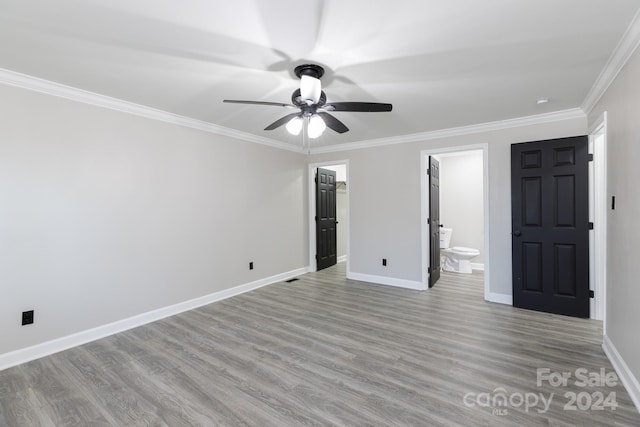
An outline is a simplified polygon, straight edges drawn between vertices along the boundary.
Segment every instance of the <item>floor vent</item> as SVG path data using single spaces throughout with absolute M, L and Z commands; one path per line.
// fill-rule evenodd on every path
M 300 280 L 297 278 L 293 278 L 285 281 L 286 283 L 290 283 Z

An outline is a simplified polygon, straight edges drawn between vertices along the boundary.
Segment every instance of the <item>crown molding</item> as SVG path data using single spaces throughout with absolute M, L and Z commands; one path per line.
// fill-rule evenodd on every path
M 301 147 L 288 144 L 275 140 L 228 128 L 204 121 L 191 118 L 130 102 L 80 89 L 31 76 L 0 68 L 0 83 L 66 99 L 86 104 L 109 109 L 133 115 L 215 134 L 255 143 L 289 151 L 301 153 L 305 150 Z
M 0 83 L 87 104 L 189 128 L 294 152 L 299 153 L 307 152 L 303 147 L 284 143 L 276 140 L 259 136 L 176 114 L 61 84 L 35 77 L 0 68 Z M 327 153 L 431 140 L 464 135 L 507 129 L 516 127 L 539 124 L 585 117 L 583 109 L 576 108 L 562 111 L 480 124 L 386 138 L 359 141 L 342 144 L 319 147 L 310 149 L 311 154 Z
M 640 44 L 640 9 L 634 17 L 626 31 L 590 90 L 582 104 L 582 110 L 589 114 L 621 71 Z
M 329 153 L 334 152 L 353 150 L 383 146 L 425 141 L 481 133 L 502 130 L 524 126 L 542 124 L 560 121 L 584 118 L 587 116 L 582 109 L 577 108 L 555 112 L 479 124 L 446 129 L 371 140 L 366 140 L 336 145 L 319 147 L 311 149 L 311 154 Z

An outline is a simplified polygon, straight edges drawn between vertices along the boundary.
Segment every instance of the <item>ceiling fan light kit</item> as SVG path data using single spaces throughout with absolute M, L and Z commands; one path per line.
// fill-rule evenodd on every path
M 328 112 L 340 111 L 353 112 L 387 112 L 392 110 L 392 105 L 385 103 L 359 102 L 343 102 L 327 103 L 325 94 L 322 90 L 320 78 L 324 75 L 324 70 L 321 66 L 314 64 L 304 64 L 297 66 L 294 70 L 295 75 L 300 79 L 300 88 L 294 91 L 291 98 L 292 104 L 258 101 L 232 100 L 223 100 L 223 102 L 244 104 L 278 106 L 290 108 L 298 108 L 300 112 L 286 115 L 267 126 L 264 130 L 273 130 L 284 125 L 289 133 L 295 136 L 299 135 L 304 125 L 305 118 L 307 120 L 307 136 L 312 139 L 320 137 L 327 127 L 338 133 L 344 133 L 349 130 L 346 125 Z
M 312 115 L 309 120 L 308 128 L 307 129 L 309 138 L 314 139 L 319 137 L 324 132 L 326 128 L 326 124 L 319 115 Z
M 303 118 L 299 116 L 296 116 L 287 122 L 286 127 L 287 131 L 291 134 L 295 136 L 299 135 L 302 129 L 303 125 Z

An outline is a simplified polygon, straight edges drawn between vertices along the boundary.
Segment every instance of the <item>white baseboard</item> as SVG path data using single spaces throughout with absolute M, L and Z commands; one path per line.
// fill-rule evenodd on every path
M 43 357 L 102 338 L 159 320 L 177 314 L 219 301 L 275 283 L 281 282 L 308 272 L 306 267 L 276 275 L 193 299 L 144 313 L 118 321 L 32 346 L 0 355 L 0 371 L 23 363 Z
M 474 270 L 484 271 L 484 264 L 482 263 L 471 263 L 471 267 L 473 271 Z
M 339 256 L 337 259 L 337 263 L 339 263 L 346 262 L 347 260 L 347 255 L 342 255 L 344 256 Z
M 492 293 L 489 293 L 485 294 L 485 300 L 490 302 L 508 305 L 513 305 L 513 299 L 512 295 L 506 294 Z
M 637 410 L 640 412 L 640 384 L 638 380 L 634 375 L 608 336 L 604 334 L 603 338 L 603 342 L 602 346 L 604 351 L 622 382 L 635 405 Z
M 383 276 L 369 275 L 365 274 L 348 272 L 346 277 L 349 279 L 385 285 L 409 289 L 416 290 L 426 290 L 426 286 L 422 283 L 417 281 L 412 281 Z

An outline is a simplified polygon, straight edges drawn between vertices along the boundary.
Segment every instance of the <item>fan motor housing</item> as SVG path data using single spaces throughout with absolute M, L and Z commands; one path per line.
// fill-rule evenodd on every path
M 318 65 L 314 64 L 304 64 L 296 67 L 294 70 L 295 75 L 300 78 L 304 75 L 310 76 L 319 79 L 324 75 L 324 68 Z
M 294 105 L 303 109 L 309 106 L 301 97 L 301 93 L 300 89 L 296 89 L 292 94 L 291 99 Z M 321 92 L 320 98 L 317 104 L 312 104 L 316 107 L 320 107 L 326 104 L 326 95 L 323 90 Z

